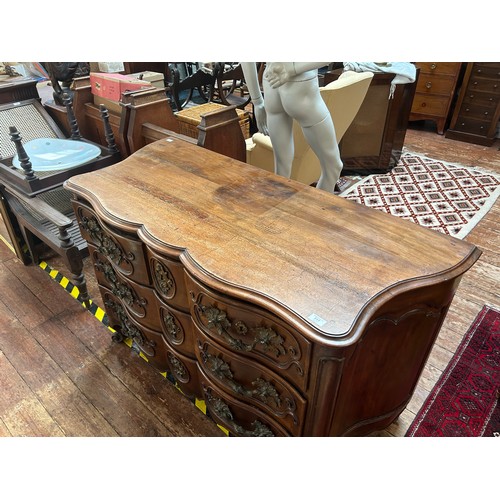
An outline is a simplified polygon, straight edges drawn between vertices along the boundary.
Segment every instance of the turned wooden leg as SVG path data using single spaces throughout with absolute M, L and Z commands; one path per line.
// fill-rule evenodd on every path
M 83 273 L 83 260 L 79 251 L 65 227 L 59 227 L 59 239 L 64 252 L 63 258 L 64 258 L 66 264 L 72 275 L 72 282 L 78 289 L 80 293 L 79 296 L 86 308 L 90 307 L 90 298 L 85 277 Z

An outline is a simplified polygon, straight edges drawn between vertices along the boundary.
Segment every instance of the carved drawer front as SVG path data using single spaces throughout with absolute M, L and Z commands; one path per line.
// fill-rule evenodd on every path
M 170 305 L 183 311 L 189 312 L 189 300 L 184 279 L 184 267 L 180 262 L 161 256 L 152 251 L 148 247 L 148 261 L 154 287 L 161 298 Z
M 186 273 L 186 280 L 191 301 L 191 313 L 194 323 L 209 337 L 234 352 L 256 360 L 270 367 L 274 372 L 290 381 L 302 391 L 307 387 L 311 350 L 311 343 L 297 334 L 292 334 L 291 330 L 283 321 L 264 310 L 246 303 L 233 300 L 226 296 L 220 295 L 197 282 Z
M 167 346 L 166 351 L 167 370 L 174 378 L 177 384 L 184 394 L 191 397 L 194 396 L 202 399 L 203 395 L 200 388 L 199 379 L 199 372 L 196 361 L 185 356 Z
M 170 307 L 157 298 L 160 320 L 161 330 L 167 342 L 175 349 L 187 356 L 194 358 L 194 345 L 193 323 L 189 315 Z
M 142 353 L 147 359 L 149 363 L 162 372 L 167 372 L 173 376 L 185 394 L 201 397 L 199 384 L 197 363 L 194 359 L 190 359 L 171 348 L 166 341 L 163 334 L 143 326 L 134 321 L 120 302 L 106 289 L 99 287 L 110 322 L 110 326 L 118 332 L 112 337 L 116 341 L 121 341 L 127 338 L 133 341 L 133 348 Z
M 118 332 L 113 337 L 114 340 L 121 341 L 126 338 L 132 340 L 136 349 L 144 354 L 151 363 L 161 370 L 166 370 L 165 357 L 165 343 L 162 339 L 162 335 L 136 323 L 130 316 L 123 305 L 110 291 L 103 287 L 99 286 L 105 309 L 109 319 L 109 326 Z
M 89 251 L 92 257 L 95 272 L 98 283 L 108 289 L 122 304 L 128 311 L 132 317 L 142 325 L 156 330 L 160 330 L 160 317 L 156 304 L 157 300 L 153 289 L 140 285 L 129 280 L 120 273 L 116 271 L 114 267 L 108 259 L 100 254 L 93 245 L 89 245 Z
M 199 337 L 197 341 L 196 352 L 201 369 L 210 380 L 231 396 L 241 401 L 256 407 L 265 412 L 294 434 L 301 433 L 306 409 L 306 400 L 289 384 L 264 367 L 235 354 L 231 353 L 225 349 L 217 347 L 198 330 Z
M 290 436 L 290 434 L 277 423 L 256 408 L 237 401 L 226 394 L 219 391 L 220 390 L 201 374 L 200 377 L 202 392 L 202 397 L 207 405 L 207 413 L 217 422 L 229 430 L 231 434 L 241 437 L 257 437 Z
M 113 230 L 100 220 L 93 210 L 78 202 L 72 201 L 82 235 L 86 239 L 88 243 L 93 244 L 101 254 L 107 258 L 113 264 L 116 269 L 129 278 L 141 284 L 150 285 L 150 279 L 147 271 L 145 253 L 145 246 L 135 235 L 122 232 L 118 230 Z

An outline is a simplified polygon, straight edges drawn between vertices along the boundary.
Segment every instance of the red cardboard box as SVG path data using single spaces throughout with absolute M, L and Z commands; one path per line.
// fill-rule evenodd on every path
M 151 83 L 143 80 L 140 80 L 132 76 L 115 73 L 96 73 L 90 72 L 91 91 L 94 95 L 114 101 L 119 102 L 121 98 L 122 93 L 128 91 L 146 89 L 153 87 Z

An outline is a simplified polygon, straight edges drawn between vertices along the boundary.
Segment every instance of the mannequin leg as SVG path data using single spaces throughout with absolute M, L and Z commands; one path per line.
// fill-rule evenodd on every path
M 320 122 L 310 127 L 303 127 L 304 136 L 318 158 L 321 166 L 321 175 L 316 187 L 323 190 L 333 193 L 343 167 L 337 142 L 333 123 L 330 114 Z
M 294 154 L 294 147 L 292 130 L 293 124 L 293 119 L 284 112 L 282 113 L 268 113 L 267 117 L 269 133 L 270 138 L 273 148 L 275 167 L 275 173 L 285 177 L 290 178 Z
M 269 135 L 273 148 L 275 168 L 275 173 L 285 177 L 290 178 L 294 154 L 293 133 L 293 119 L 285 110 L 279 90 L 271 88 L 268 82 L 264 78 L 263 85 L 265 100 L 265 105 Z
M 341 172 L 343 165 L 341 161 L 334 126 L 329 111 L 320 94 L 317 78 L 313 78 L 308 80 L 291 82 L 279 88 L 281 101 L 286 113 L 298 121 L 301 126 L 306 140 L 319 160 L 322 173 L 317 184 L 318 188 L 333 193 Z

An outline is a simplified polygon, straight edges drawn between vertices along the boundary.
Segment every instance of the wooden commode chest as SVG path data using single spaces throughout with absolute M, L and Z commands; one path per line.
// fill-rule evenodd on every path
M 74 206 L 83 236 L 87 239 L 105 309 L 118 338 L 129 337 L 153 366 L 172 375 L 184 393 L 204 400 L 210 416 L 236 436 L 329 436 L 362 435 L 387 427 L 402 411 L 410 399 L 461 278 L 481 253 L 472 245 L 201 148 L 176 137 L 151 143 L 115 166 L 70 178 L 64 186 L 74 194 Z

